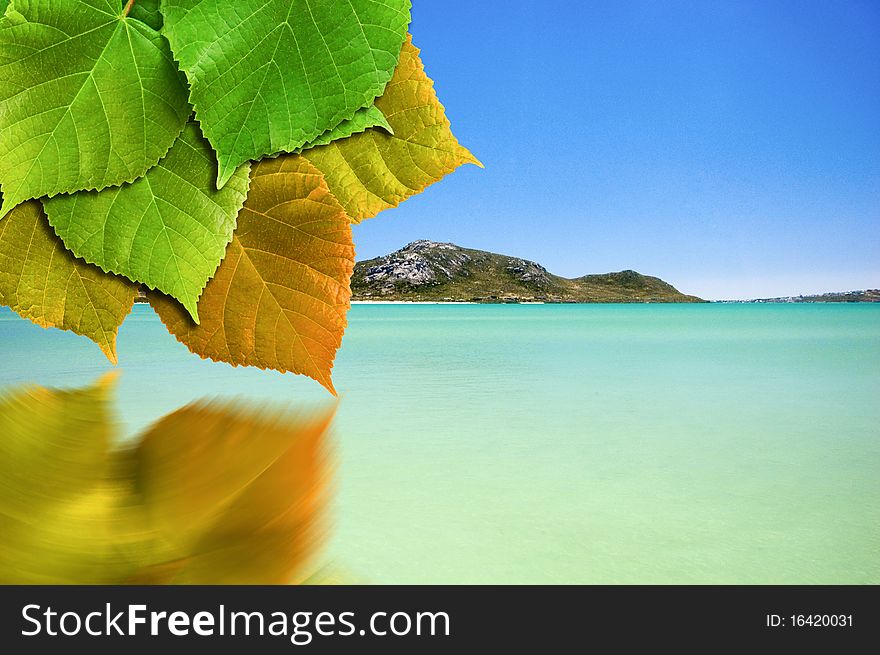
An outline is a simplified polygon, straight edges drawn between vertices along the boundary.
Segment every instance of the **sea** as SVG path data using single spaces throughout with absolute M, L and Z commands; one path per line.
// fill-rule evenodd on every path
M 880 305 L 800 304 L 605 305 L 394 305 L 355 305 L 334 372 L 339 401 L 310 379 L 204 361 L 169 336 L 149 305 L 137 305 L 119 333 L 118 419 L 129 439 L 164 414 L 196 399 L 223 397 L 296 407 L 339 405 L 333 436 L 337 461 L 331 537 L 324 557 L 350 581 L 374 583 L 880 583 Z M 89 385 L 112 367 L 93 343 L 70 333 L 38 328 L 3 308 L 0 312 L 0 391 L 28 382 L 60 388 Z

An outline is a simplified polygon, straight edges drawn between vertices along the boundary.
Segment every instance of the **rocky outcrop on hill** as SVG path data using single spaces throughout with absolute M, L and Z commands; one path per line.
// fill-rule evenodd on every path
M 626 271 L 568 279 L 551 274 L 540 264 L 524 259 L 461 247 L 454 244 L 420 240 L 386 256 L 357 263 L 351 285 L 355 300 L 465 301 L 480 302 L 703 302 L 698 298 L 683 294 L 662 280 L 632 271 Z

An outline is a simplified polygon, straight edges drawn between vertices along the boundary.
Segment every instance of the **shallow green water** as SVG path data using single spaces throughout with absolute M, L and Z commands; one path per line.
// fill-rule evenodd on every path
M 371 306 L 354 306 L 334 376 L 343 396 L 337 426 L 340 458 L 333 554 L 338 565 L 362 579 L 375 582 L 574 583 L 880 583 L 880 306 L 803 305 Z M 195 398 L 219 394 L 278 401 L 321 403 L 328 395 L 310 380 L 201 361 L 171 339 L 148 306 L 137 306 L 120 333 L 120 404 L 129 432 Z M 30 381 L 59 386 L 87 384 L 108 368 L 95 345 L 67 333 L 41 330 L 0 309 L 0 386 Z

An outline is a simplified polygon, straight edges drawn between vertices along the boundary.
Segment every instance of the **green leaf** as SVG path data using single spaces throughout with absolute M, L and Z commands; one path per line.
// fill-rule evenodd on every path
M 30 201 L 15 208 L 0 224 L 0 304 L 7 305 L 22 316 L 43 327 L 55 327 L 83 335 L 95 342 L 112 362 L 117 363 L 115 345 L 118 328 L 131 310 L 136 294 L 136 287 L 121 278 L 108 275 L 78 259 L 65 249 L 46 221 L 39 202 Z
M 203 131 L 219 157 L 218 187 L 223 186 L 241 162 L 283 152 L 293 152 L 354 115 L 357 110 L 368 105 L 382 93 L 395 68 L 410 16 L 410 0 L 348 0 L 344 2 L 325 0 L 162 0 L 163 31 L 191 86 L 190 98 Z
M 132 6 L 128 15 L 132 18 L 135 18 L 145 23 L 157 31 L 161 29 L 163 21 L 159 6 L 161 0 L 136 0 L 135 4 Z M 127 4 L 127 0 L 120 0 L 123 7 Z
M 108 272 L 116 273 L 172 296 L 182 303 L 194 320 L 198 323 L 197 302 L 209 279 L 213 276 L 223 257 L 236 225 L 236 218 L 247 196 L 249 181 L 249 165 L 241 165 L 224 189 L 216 191 L 213 184 L 216 166 L 212 151 L 194 123 L 190 123 L 164 159 L 133 183 L 96 192 L 82 192 L 71 195 L 61 195 L 43 202 L 49 221 L 66 246 L 76 255 Z
M 356 112 L 353 118 L 343 122 L 302 147 L 298 153 L 314 147 L 328 144 L 339 139 L 343 139 L 371 128 L 382 127 L 388 134 L 393 134 L 393 130 L 382 112 L 374 105 L 360 109 Z
M 395 205 L 418 193 L 464 164 L 483 165 L 454 137 L 444 110 L 433 89 L 433 83 L 425 72 L 417 50 L 408 39 L 402 48 L 398 66 L 382 97 L 375 104 L 387 118 L 392 130 L 391 134 L 372 130 L 305 151 L 302 155 L 322 172 L 331 191 L 341 203 L 353 222 L 359 222 Z
M 163 157 L 181 132 L 190 112 L 185 90 L 165 39 L 141 21 L 123 17 L 118 0 L 84 0 L 77 2 L 50 0 L 17 0 L 0 23 L 0 180 L 5 196 L 0 216 L 24 200 L 86 189 L 99 189 L 128 182 L 140 177 Z

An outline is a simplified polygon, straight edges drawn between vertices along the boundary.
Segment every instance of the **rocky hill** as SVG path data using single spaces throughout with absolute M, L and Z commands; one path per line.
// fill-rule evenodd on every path
M 389 255 L 357 263 L 352 280 L 353 300 L 516 302 L 559 302 L 578 303 L 601 302 L 704 302 L 699 298 L 683 294 L 664 281 L 629 270 L 620 272 L 586 276 L 570 279 L 551 274 L 540 264 L 523 259 L 460 247 L 454 244 L 419 240 Z

